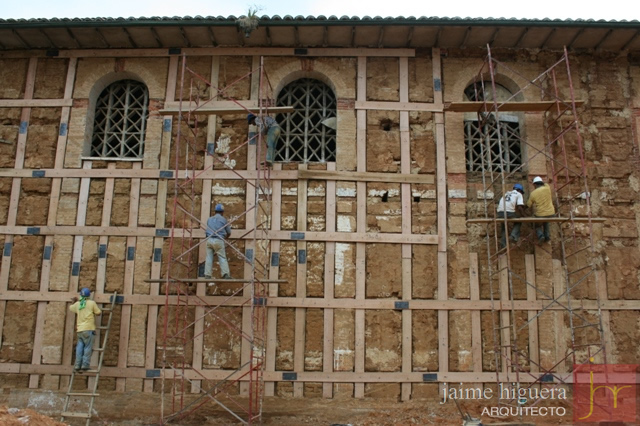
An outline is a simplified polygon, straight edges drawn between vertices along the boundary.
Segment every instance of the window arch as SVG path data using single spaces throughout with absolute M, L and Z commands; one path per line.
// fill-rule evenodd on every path
M 480 172 L 484 169 L 500 172 L 502 163 L 505 172 L 514 172 L 523 166 L 523 147 L 521 135 L 521 120 L 518 115 L 511 113 L 499 113 L 498 118 L 493 113 L 481 124 L 476 114 L 466 114 L 464 119 L 466 166 L 467 172 Z M 496 94 L 493 93 L 490 81 L 484 81 L 484 91 L 480 84 L 472 84 L 465 89 L 464 94 L 467 101 L 506 101 L 512 99 L 512 93 L 504 86 L 496 83 Z
M 97 98 L 94 117 L 93 133 L 91 139 L 91 157 L 112 158 L 142 158 L 144 151 L 144 143 L 149 100 L 148 89 L 143 83 L 131 79 L 117 81 L 106 87 Z
M 324 83 L 318 80 L 309 78 L 301 78 L 290 83 L 282 89 L 278 96 L 277 106 L 294 106 L 294 112 L 289 114 L 279 114 L 277 119 L 282 129 L 282 133 L 276 145 L 276 151 L 275 160 L 282 162 L 319 162 L 336 161 L 336 97 L 332 90 Z

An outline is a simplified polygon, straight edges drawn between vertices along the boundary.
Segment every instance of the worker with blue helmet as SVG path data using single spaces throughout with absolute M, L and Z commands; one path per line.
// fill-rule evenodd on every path
M 515 183 L 512 191 L 507 191 L 500 200 L 498 205 L 496 218 L 512 218 L 523 217 L 526 215 L 524 199 L 523 197 L 524 191 L 524 187 L 519 183 Z M 517 244 L 520 237 L 521 222 L 515 222 L 510 235 L 510 240 Z M 506 235 L 508 231 L 508 224 L 505 224 L 504 231 L 501 236 L 500 241 L 500 248 L 504 248 L 506 245 Z
M 223 204 L 219 203 L 215 205 L 215 215 L 210 217 L 207 221 L 207 226 L 205 232 L 207 238 L 206 243 L 206 256 L 204 277 L 208 279 L 212 278 L 214 253 L 217 257 L 223 279 L 231 279 L 228 262 L 226 256 L 225 241 L 231 234 L 231 228 L 226 218 L 223 216 L 224 208 Z
M 68 309 L 77 315 L 76 322 L 77 341 L 76 350 L 76 358 L 74 366 L 74 370 L 78 372 L 90 370 L 90 364 L 96 327 L 95 316 L 101 314 L 101 311 L 93 300 L 89 299 L 91 293 L 90 289 L 85 287 L 79 291 L 80 298 L 76 297 L 72 298 L 72 304 Z

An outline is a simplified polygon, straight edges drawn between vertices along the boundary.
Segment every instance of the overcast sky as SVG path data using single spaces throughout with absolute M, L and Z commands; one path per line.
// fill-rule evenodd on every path
M 390 17 L 408 16 L 493 18 L 568 19 L 640 20 L 640 0 L 537 0 L 533 1 L 513 0 L 437 0 L 302 0 L 260 0 L 247 2 L 235 0 L 49 0 L 0 0 L 0 18 L 42 18 L 105 17 L 198 16 L 238 16 L 246 14 L 250 6 L 258 6 L 260 16 L 288 15 L 319 16 L 375 16 Z

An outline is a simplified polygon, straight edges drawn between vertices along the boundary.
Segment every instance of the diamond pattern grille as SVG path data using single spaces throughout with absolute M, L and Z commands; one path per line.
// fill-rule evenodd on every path
M 132 80 L 122 80 L 109 85 L 99 96 L 96 105 L 91 151 L 91 157 L 116 158 L 142 158 L 144 150 L 144 140 L 149 98 L 146 86 L 139 82 Z
M 501 121 L 491 120 L 482 124 L 475 120 L 465 121 L 466 160 L 467 172 L 483 171 L 483 162 L 486 169 L 496 172 L 501 172 L 501 162 L 507 172 L 513 172 L 522 165 L 522 154 L 519 122 Z M 502 144 L 502 163 L 500 159 L 500 148 Z
M 336 130 L 321 123 L 325 120 L 336 117 L 336 99 L 331 89 L 323 83 L 317 80 L 305 78 L 294 81 L 286 86 L 279 95 L 277 102 L 277 106 L 294 106 L 295 112 L 288 114 L 278 114 L 277 119 L 282 129 L 282 133 L 276 146 L 276 153 L 275 160 L 282 162 L 319 162 L 336 161 Z

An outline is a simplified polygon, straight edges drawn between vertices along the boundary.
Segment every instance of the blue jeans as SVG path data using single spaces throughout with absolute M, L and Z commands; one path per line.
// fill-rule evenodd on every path
M 93 346 L 93 343 L 95 335 L 95 331 L 83 331 L 77 333 L 78 342 L 76 348 L 76 355 L 75 368 L 78 369 L 81 367 L 89 367 L 91 362 L 91 358 Z
M 515 222 L 510 236 L 513 240 L 517 242 L 520 237 L 520 231 L 522 223 L 520 222 Z M 508 232 L 508 224 L 506 228 L 502 233 L 500 241 L 501 246 L 506 246 L 506 235 Z M 517 216 L 515 212 L 506 212 L 507 218 L 516 218 Z M 500 218 L 504 218 L 505 212 L 497 212 L 496 217 Z
M 548 241 L 550 241 L 550 231 L 549 222 L 545 222 L 536 227 L 536 233 L 537 237 L 539 240 L 543 238 L 547 240 Z M 555 213 L 554 215 L 544 216 L 534 216 L 543 218 L 548 217 L 555 217 Z
M 229 275 L 229 268 L 226 256 L 225 245 L 224 241 L 220 239 L 216 238 L 208 238 L 206 244 L 205 277 L 212 277 L 213 263 L 214 252 L 218 258 L 218 262 L 220 266 L 222 276 Z
M 273 126 L 268 129 L 267 136 L 267 147 L 266 162 L 273 162 L 275 158 L 275 146 L 278 139 L 281 133 L 281 128 L 278 126 Z

